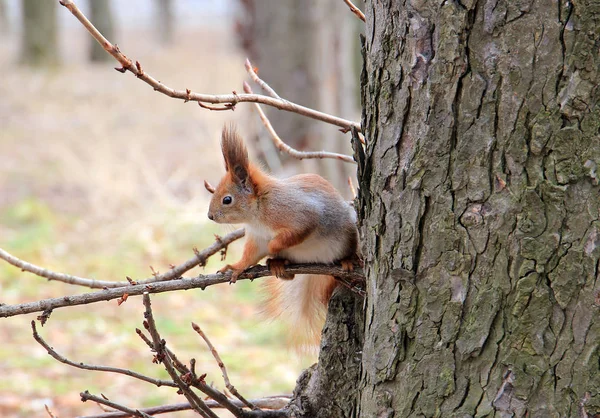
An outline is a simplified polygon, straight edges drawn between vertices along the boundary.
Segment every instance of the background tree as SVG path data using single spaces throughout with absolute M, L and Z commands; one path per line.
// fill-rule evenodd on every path
M 5 35 L 9 34 L 10 27 L 6 2 L 5 0 L 0 0 L 0 34 Z
M 97 28 L 109 38 L 114 38 L 115 27 L 113 15 L 111 7 L 111 0 L 89 0 L 90 14 L 90 18 L 94 23 Z M 95 39 L 91 38 L 88 41 L 90 45 L 90 61 L 97 62 L 110 61 L 112 59 Z
M 167 45 L 172 44 L 174 33 L 174 17 L 173 0 L 155 0 L 155 17 L 158 39 L 162 44 Z
M 519 2 L 367 2 L 363 77 L 363 125 L 367 146 L 358 172 L 361 188 L 358 207 L 367 278 L 364 341 L 358 350 L 345 350 L 341 362 L 332 349 L 324 362 L 341 363 L 362 352 L 358 399 L 351 413 L 342 410 L 334 416 L 389 417 L 445 416 L 588 417 L 600 413 L 600 336 L 599 229 L 600 199 L 596 169 L 600 159 L 598 88 L 600 10 L 595 2 L 541 1 Z M 361 328 L 362 317 L 349 322 L 350 315 L 334 310 L 328 323 L 343 323 L 348 330 Z M 327 374 L 325 387 L 339 387 L 359 375 L 340 372 Z M 326 394 L 341 403 L 348 395 L 331 390 Z
M 282 96 L 303 105 L 348 118 L 358 114 L 358 96 L 356 89 L 358 78 L 354 53 L 359 47 L 356 41 L 358 31 L 354 21 L 348 18 L 347 8 L 341 1 L 329 2 L 316 1 L 300 2 L 292 0 L 285 0 L 274 2 L 255 0 L 242 0 L 243 14 L 238 24 L 238 33 L 242 46 L 259 72 L 260 77 L 266 80 Z M 281 112 L 275 109 L 264 109 L 275 129 L 286 143 L 300 151 L 325 149 L 336 152 L 350 153 L 348 142 L 331 140 L 337 136 L 336 128 L 328 125 L 316 125 L 309 120 L 293 113 Z M 284 169 L 292 173 L 309 170 L 319 172 L 335 183 L 340 189 L 345 190 L 348 175 L 352 174 L 352 168 L 336 161 L 326 160 L 299 161 L 284 156 L 278 157 L 269 140 L 259 141 L 263 160 L 274 170 L 281 169 L 280 157 L 284 163 Z M 268 138 L 263 130 L 262 138 Z M 301 164 L 308 165 L 301 169 Z
M 59 59 L 57 40 L 57 18 L 56 13 L 57 7 L 57 3 L 53 1 L 22 0 L 22 7 L 21 55 L 21 60 L 24 64 L 36 66 L 41 65 L 49 65 L 58 63 Z

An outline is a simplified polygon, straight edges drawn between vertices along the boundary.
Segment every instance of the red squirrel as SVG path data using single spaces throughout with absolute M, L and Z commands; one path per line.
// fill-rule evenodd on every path
M 271 257 L 267 262 L 274 276 L 287 280 L 267 279 L 268 298 L 267 311 L 273 315 L 285 314 L 298 326 L 306 328 L 297 330 L 311 341 L 318 340 L 320 331 L 319 324 L 324 317 L 329 299 L 337 283 L 332 276 L 300 275 L 296 278 L 285 271 L 285 262 L 308 263 L 326 263 L 341 262 L 344 269 L 350 269 L 357 258 L 358 234 L 354 209 L 327 180 L 316 174 L 303 174 L 284 179 L 278 179 L 267 174 L 249 161 L 247 149 L 242 139 L 233 127 L 225 127 L 222 132 L 221 146 L 225 164 L 226 173 L 214 191 L 207 217 L 218 223 L 245 225 L 246 239 L 242 257 L 237 263 L 225 265 L 219 272 L 232 271 L 231 282 L 235 282 L 239 274 L 267 256 Z

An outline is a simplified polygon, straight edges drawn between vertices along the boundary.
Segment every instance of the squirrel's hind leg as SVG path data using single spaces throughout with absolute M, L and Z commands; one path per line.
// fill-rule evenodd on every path
M 295 275 L 285 271 L 285 265 L 290 263 L 287 259 L 277 258 L 268 258 L 267 261 L 267 266 L 270 270 L 272 274 L 278 278 L 288 280 L 294 279 Z

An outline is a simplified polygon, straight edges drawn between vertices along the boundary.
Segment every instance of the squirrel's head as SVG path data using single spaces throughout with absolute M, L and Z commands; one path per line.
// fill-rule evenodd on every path
M 252 181 L 251 174 L 252 168 L 249 163 L 247 150 L 241 138 L 234 128 L 232 126 L 223 128 L 221 146 L 225 162 L 226 174 L 214 190 L 208 213 L 208 218 L 218 223 L 245 223 L 255 218 L 256 195 L 255 191 L 256 186 Z M 207 190 L 211 191 L 208 185 Z

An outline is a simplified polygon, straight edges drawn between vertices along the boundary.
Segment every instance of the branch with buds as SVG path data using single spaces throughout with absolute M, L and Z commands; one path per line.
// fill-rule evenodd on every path
M 151 337 L 146 336 L 143 331 L 136 329 L 137 333 L 154 354 L 152 363 L 163 364 L 172 380 L 161 380 L 141 374 L 131 370 L 107 366 L 98 366 L 72 361 L 60 354 L 41 337 L 33 320 L 31 324 L 34 339 L 57 361 L 79 369 L 122 374 L 161 387 L 170 387 L 178 389 L 178 393 L 183 395 L 189 401 L 183 404 L 169 405 L 144 409 L 134 409 L 112 400 L 103 395 L 98 397 L 86 390 L 80 393 L 82 402 L 92 401 L 117 411 L 88 417 L 89 418 L 134 416 L 144 418 L 148 418 L 155 414 L 192 409 L 204 418 L 219 418 L 211 409 L 218 408 L 226 408 L 235 418 L 284 418 L 289 414 L 283 409 L 291 397 L 284 395 L 250 401 L 245 399 L 230 383 L 225 366 L 211 342 L 198 325 L 192 324 L 193 329 L 204 339 L 223 373 L 225 385 L 239 400 L 234 400 L 205 381 L 206 374 L 197 375 L 195 368 L 195 360 L 191 359 L 189 368 L 168 348 L 165 340 L 161 338 L 155 322 L 149 293 L 143 293 L 143 302 L 145 309 L 143 325 Z M 200 391 L 207 399 L 200 397 L 196 390 Z
M 234 93 L 223 95 L 210 95 L 193 92 L 189 89 L 181 90 L 176 90 L 160 82 L 146 72 L 138 61 L 134 62 L 121 52 L 117 45 L 113 45 L 110 41 L 106 39 L 81 11 L 72 0 L 60 0 L 59 3 L 65 7 L 73 14 L 104 49 L 119 62 L 120 66 L 115 69 L 122 73 L 129 71 L 139 79 L 151 86 L 154 90 L 173 98 L 181 99 L 185 102 L 196 101 L 203 107 L 213 110 L 233 110 L 237 103 L 248 102 L 265 104 L 282 110 L 295 113 L 340 127 L 343 132 L 348 132 L 353 127 L 360 131 L 360 123 L 351 121 L 299 105 L 283 99 L 254 94 L 240 94 Z M 218 104 L 224 104 L 223 108 L 216 108 L 205 105 L 205 103 Z

